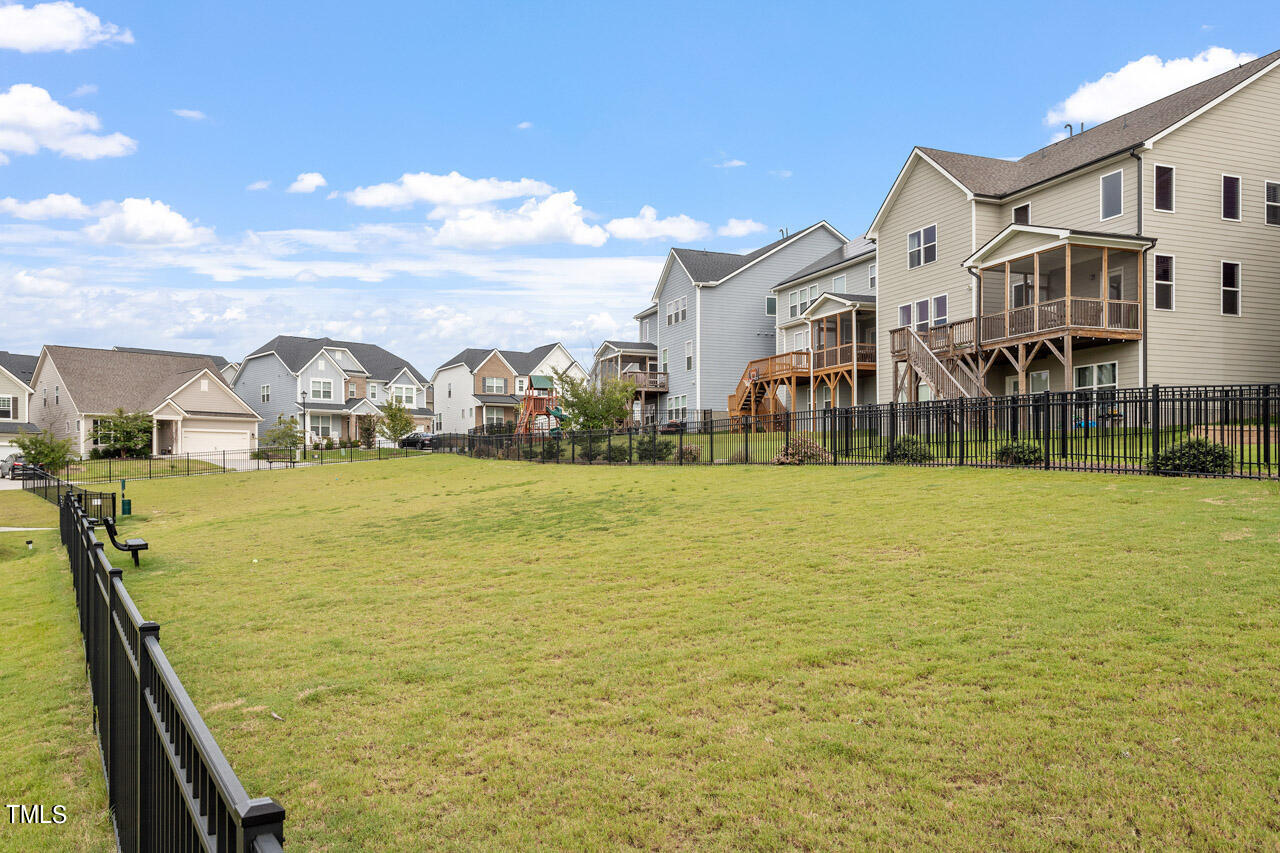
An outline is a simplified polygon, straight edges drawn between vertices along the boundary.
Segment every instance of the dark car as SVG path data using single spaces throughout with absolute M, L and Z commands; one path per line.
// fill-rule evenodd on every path
M 26 463 L 23 456 L 16 454 L 11 454 L 0 462 L 0 477 L 7 477 L 14 480 L 32 478 L 44 476 L 44 472 L 39 466 Z
M 413 432 L 401 438 L 398 444 L 400 448 L 408 448 L 422 450 L 427 450 L 431 449 L 432 437 L 431 433 L 417 432 Z
M 685 425 L 682 421 L 672 420 L 668 421 L 660 427 L 658 431 L 663 434 L 678 434 L 685 431 Z

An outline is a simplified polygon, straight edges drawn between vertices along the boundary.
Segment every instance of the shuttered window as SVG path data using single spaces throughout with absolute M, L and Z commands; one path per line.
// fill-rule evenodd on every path
M 1236 176 L 1222 175 L 1222 219 L 1237 221 L 1241 220 L 1241 179 Z

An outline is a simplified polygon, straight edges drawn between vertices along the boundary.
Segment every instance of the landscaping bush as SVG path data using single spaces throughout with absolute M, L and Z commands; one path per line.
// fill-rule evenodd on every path
M 589 463 L 601 457 L 604 452 L 605 445 L 603 439 L 593 436 L 577 437 L 572 441 L 576 447 L 575 455 L 578 460 Z
M 830 464 L 833 458 L 830 452 L 825 449 L 813 439 L 808 437 L 794 437 L 789 442 L 774 458 L 771 463 L 778 465 Z
M 996 452 L 996 459 L 1000 464 L 1022 466 L 1040 464 L 1043 460 L 1043 449 L 1038 445 L 1029 441 L 1015 441 L 1000 446 Z
M 1232 453 L 1225 445 L 1203 439 L 1192 439 L 1174 445 L 1153 456 L 1148 462 L 1149 469 L 1154 473 L 1166 475 L 1187 474 L 1209 474 L 1226 475 L 1232 473 L 1234 465 Z
M 491 458 L 495 455 L 492 445 L 487 442 L 478 442 L 472 445 L 471 456 L 475 458 Z
M 739 449 L 730 454 L 728 461 L 729 464 L 746 464 L 752 462 L 749 452 L 745 449 Z
M 615 464 L 628 462 L 630 457 L 628 447 L 624 444 L 613 444 L 607 447 L 605 456 L 607 461 Z
M 332 437 L 326 437 L 324 444 L 324 450 L 334 450 L 336 446 L 334 441 Z
M 686 445 L 677 452 L 677 461 L 687 464 L 696 463 L 700 460 L 701 451 L 701 447 L 697 445 Z
M 87 459 L 94 460 L 105 459 L 108 455 L 103 447 L 99 446 L 95 446 L 90 449 Z
M 539 453 L 541 460 L 556 460 L 560 458 L 561 454 L 561 448 L 559 440 L 543 441 Z
M 895 440 L 889 447 L 884 456 L 885 461 L 892 464 L 921 464 L 932 461 L 934 457 L 923 440 L 914 436 L 905 436 Z
M 655 462 L 669 460 L 675 448 L 675 443 L 666 439 L 657 439 L 652 434 L 639 437 L 635 444 L 636 458 L 642 462 Z

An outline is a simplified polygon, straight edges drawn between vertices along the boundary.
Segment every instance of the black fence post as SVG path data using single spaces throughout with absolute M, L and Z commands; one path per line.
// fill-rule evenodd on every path
M 1260 411 L 1260 423 L 1256 431 L 1257 439 L 1261 444 L 1263 452 L 1263 461 L 1268 477 L 1271 472 L 1271 434 L 1270 397 L 1272 385 L 1266 383 L 1262 388 Z
M 1049 415 L 1051 395 L 1049 391 L 1042 391 L 1042 398 L 1040 418 L 1040 426 L 1044 469 L 1049 470 L 1051 466 L 1051 444 L 1049 434 L 1049 424 L 1051 423 Z
M 1161 430 L 1162 424 L 1160 400 L 1160 384 L 1152 384 L 1151 389 L 1152 429 L 1152 457 L 1158 457 L 1161 451 Z
M 897 403 L 892 401 L 889 404 L 889 448 L 892 449 L 896 441 L 897 435 Z
M 678 434 L 678 464 L 683 465 L 684 463 L 684 429 L 682 424 Z
M 138 626 L 138 645 L 135 651 L 138 669 L 137 686 L 136 747 L 136 783 L 135 806 L 138 846 L 139 850 L 151 849 L 153 809 L 146 806 L 153 801 L 150 782 L 154 774 L 153 766 L 163 758 L 153 754 L 148 730 L 152 725 L 148 710 L 147 690 L 154 677 L 154 670 L 147 639 L 158 640 L 159 624 L 147 620 Z
M 628 465 L 633 465 L 634 447 L 634 432 L 632 429 L 628 429 Z

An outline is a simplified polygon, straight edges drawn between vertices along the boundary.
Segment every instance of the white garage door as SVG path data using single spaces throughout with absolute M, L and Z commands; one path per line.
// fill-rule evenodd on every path
M 219 451 L 242 450 L 251 448 L 250 433 L 243 431 L 220 431 L 184 430 L 181 450 L 185 453 L 197 453 Z

